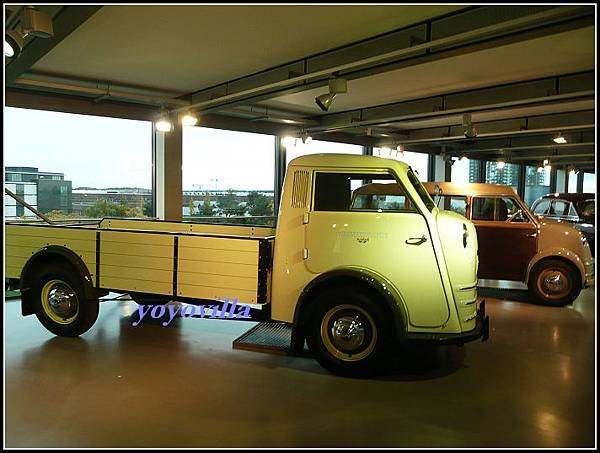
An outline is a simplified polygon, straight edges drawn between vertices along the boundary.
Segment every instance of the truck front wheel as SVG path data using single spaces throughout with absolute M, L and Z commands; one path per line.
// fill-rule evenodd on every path
M 309 325 L 308 340 L 309 347 L 319 362 L 323 367 L 336 374 L 352 376 L 365 376 L 375 374 L 381 370 L 386 361 L 387 355 L 386 351 L 391 333 L 388 320 L 383 311 L 368 295 L 358 291 L 349 292 L 345 291 L 327 291 L 319 294 L 313 302 L 314 307 Z
M 32 298 L 35 304 L 35 312 L 38 319 L 45 328 L 56 335 L 74 337 L 83 334 L 95 323 L 99 312 L 98 300 L 90 300 L 86 298 L 81 279 L 75 271 L 61 264 L 45 266 L 38 275 L 32 286 Z

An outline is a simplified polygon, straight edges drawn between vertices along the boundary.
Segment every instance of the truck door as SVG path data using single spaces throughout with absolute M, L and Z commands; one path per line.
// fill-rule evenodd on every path
M 524 281 L 528 264 L 537 251 L 537 227 L 526 213 L 522 212 L 516 201 L 510 197 L 474 197 L 471 210 L 473 222 L 477 230 L 479 250 L 479 265 L 478 278 L 484 279 Z
M 443 325 L 447 320 L 450 313 L 426 220 L 409 201 L 402 188 L 391 175 L 384 173 L 375 174 L 369 173 L 316 172 L 312 207 L 306 228 L 305 251 L 305 266 L 311 273 L 320 274 L 333 269 L 348 267 L 368 269 L 387 278 L 400 293 L 407 307 L 411 325 L 421 327 L 435 327 Z M 364 191 L 364 184 L 376 179 L 377 194 Z M 352 192 L 360 187 L 365 198 L 363 202 L 352 196 Z

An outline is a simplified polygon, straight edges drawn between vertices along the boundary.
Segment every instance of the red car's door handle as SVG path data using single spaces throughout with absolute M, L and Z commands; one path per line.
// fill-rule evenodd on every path
M 529 233 L 525 235 L 529 238 L 536 237 L 537 233 Z

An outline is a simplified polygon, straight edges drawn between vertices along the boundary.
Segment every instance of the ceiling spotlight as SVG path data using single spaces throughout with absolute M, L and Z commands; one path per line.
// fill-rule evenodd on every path
M 181 121 L 183 126 L 194 126 L 198 123 L 198 119 L 196 116 L 189 112 L 188 112 L 182 117 Z
M 19 24 L 15 29 L 5 31 L 4 53 L 6 57 L 13 58 L 17 57 L 22 51 L 24 43 L 24 38 L 30 35 L 39 38 L 49 38 L 54 36 L 52 20 L 51 16 L 39 10 L 32 6 L 26 6 L 20 14 Z
M 337 94 L 343 93 L 347 93 L 347 83 L 346 79 L 340 78 L 331 78 L 329 81 L 329 93 L 318 96 L 315 99 L 316 104 L 318 105 L 320 109 L 324 111 L 328 111 L 330 106 Z
M 164 109 L 161 113 L 160 117 L 158 119 L 155 124 L 156 130 L 160 132 L 169 132 L 173 129 L 173 125 L 169 118 L 168 114 Z
M 504 168 L 506 164 L 504 161 L 498 161 L 496 165 L 496 168 L 499 170 L 505 169 Z
M 464 113 L 462 117 L 462 125 L 464 130 L 464 134 L 466 138 L 475 138 L 477 135 L 477 131 L 473 125 L 472 122 L 471 114 L 469 113 Z
M 564 138 L 560 132 L 554 139 L 553 137 L 553 141 L 558 144 L 563 144 L 567 143 L 567 139 L 566 141 L 565 136 Z
M 324 94 L 315 98 L 315 101 L 319 108 L 324 111 L 328 111 L 328 110 L 336 95 L 337 94 Z
M 312 141 L 312 137 L 311 136 L 307 134 L 303 134 L 302 137 L 302 143 L 307 145 Z

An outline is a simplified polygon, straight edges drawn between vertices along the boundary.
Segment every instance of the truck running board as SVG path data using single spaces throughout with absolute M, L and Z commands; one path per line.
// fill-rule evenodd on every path
M 232 345 L 233 349 L 250 350 L 250 351 L 271 353 L 283 355 L 293 355 L 308 356 L 309 353 L 306 345 L 300 354 L 294 353 L 291 348 L 292 327 L 285 323 L 264 321 L 259 323 L 233 341 Z

